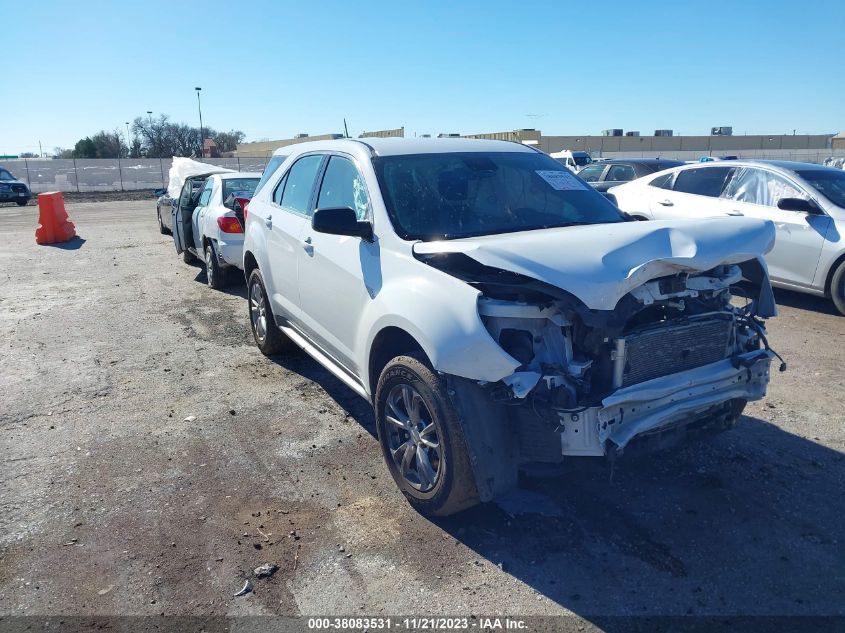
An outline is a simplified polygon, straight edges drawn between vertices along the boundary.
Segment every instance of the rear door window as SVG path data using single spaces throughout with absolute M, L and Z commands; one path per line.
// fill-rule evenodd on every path
M 634 169 L 631 165 L 623 164 L 616 164 L 611 165 L 605 178 L 606 181 L 623 181 L 627 182 L 636 178 L 636 175 Z
M 285 209 L 303 215 L 310 215 L 312 210 L 309 206 L 317 174 L 324 158 L 324 155 L 308 155 L 296 161 L 288 172 L 281 200 L 281 206 Z
M 732 170 L 731 167 L 704 167 L 684 170 L 678 173 L 673 186 L 674 191 L 709 197 L 718 197 L 721 193 L 728 177 Z
M 211 197 L 213 188 L 213 179 L 209 178 L 206 182 L 200 195 L 199 200 L 196 206 L 207 206 Z
M 578 176 L 587 182 L 598 182 L 606 166 L 607 165 L 591 165 L 586 167 L 578 172 Z

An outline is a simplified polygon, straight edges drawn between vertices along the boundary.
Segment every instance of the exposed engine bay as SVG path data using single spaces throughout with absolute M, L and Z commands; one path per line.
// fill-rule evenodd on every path
M 486 267 L 459 253 L 427 261 L 460 276 L 481 291 L 477 309 L 488 331 L 501 348 L 521 364 L 515 372 L 499 381 L 485 385 L 492 399 L 509 406 L 512 418 L 518 421 L 524 453 L 546 462 L 567 455 L 617 455 L 634 437 L 712 419 L 735 420 L 747 401 L 762 398 L 768 381 L 770 360 L 776 355 L 768 346 L 759 307 L 768 285 L 764 268 L 756 259 L 740 264 L 723 264 L 705 272 L 683 271 L 648 281 L 627 293 L 612 311 L 589 309 L 566 291 L 510 272 Z M 753 297 L 743 305 L 734 304 L 731 289 L 741 283 L 751 287 Z

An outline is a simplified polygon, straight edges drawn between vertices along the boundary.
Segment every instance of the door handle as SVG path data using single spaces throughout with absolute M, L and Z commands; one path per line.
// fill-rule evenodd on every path
M 744 213 L 738 210 L 734 210 L 727 212 L 728 217 L 729 216 L 744 216 Z
M 313 250 L 314 248 L 312 243 L 312 239 L 310 236 L 303 239 L 302 242 L 303 249 L 310 255 L 313 254 Z
M 272 228 L 272 215 L 268 215 L 264 220 L 265 227 L 269 229 Z
M 659 204 L 663 206 L 673 206 L 673 202 L 671 200 L 665 199 L 667 200 L 658 201 L 658 205 Z

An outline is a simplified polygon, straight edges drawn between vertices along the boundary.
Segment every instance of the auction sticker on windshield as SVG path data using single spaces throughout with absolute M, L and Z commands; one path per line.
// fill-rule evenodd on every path
M 554 170 L 536 170 L 536 173 L 548 183 L 556 190 L 581 190 L 588 189 L 588 187 L 567 170 L 560 171 Z

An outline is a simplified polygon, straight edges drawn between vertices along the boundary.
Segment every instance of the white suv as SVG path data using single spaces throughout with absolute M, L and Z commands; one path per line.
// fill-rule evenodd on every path
M 610 202 L 552 158 L 531 148 L 507 142 L 460 139 L 345 139 L 297 144 L 264 179 L 248 207 L 244 251 L 251 325 L 256 344 L 267 355 L 298 345 L 374 406 L 379 438 L 388 467 L 403 494 L 423 513 L 448 514 L 490 499 L 514 486 L 519 466 L 528 462 L 559 462 L 567 455 L 617 457 L 630 443 L 651 445 L 697 428 L 721 430 L 734 424 L 747 401 L 764 397 L 772 357 L 761 320 L 776 311 L 762 255 L 773 246 L 773 223 L 752 219 L 654 222 L 628 222 Z M 730 288 L 744 279 L 750 291 L 743 307 L 732 304 Z

